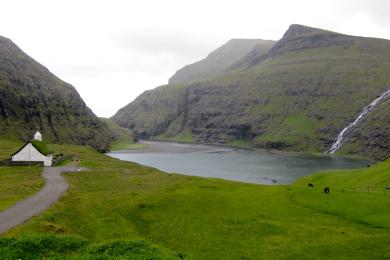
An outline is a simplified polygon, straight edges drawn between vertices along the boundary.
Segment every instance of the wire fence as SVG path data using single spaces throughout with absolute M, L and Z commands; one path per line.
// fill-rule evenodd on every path
M 325 186 L 321 188 L 321 192 L 324 193 L 330 193 L 328 194 L 335 193 L 354 193 L 359 194 L 357 193 L 375 194 L 379 195 L 380 194 L 384 196 L 389 196 L 390 199 L 390 185 L 385 185 L 381 186 L 375 185 L 361 185 L 351 188 L 342 188 L 338 187 L 334 188 L 331 186 Z M 319 188 L 312 185 L 310 185 L 306 188 L 311 189 L 318 190 Z

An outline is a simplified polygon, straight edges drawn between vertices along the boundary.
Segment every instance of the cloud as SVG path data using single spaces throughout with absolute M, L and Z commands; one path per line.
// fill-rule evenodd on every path
M 171 75 L 185 65 L 193 63 L 205 57 L 212 51 L 232 38 L 243 38 L 280 39 L 290 24 L 297 23 L 349 34 L 386 38 L 390 39 L 390 14 L 390 0 L 331 0 L 323 1 L 301 0 L 292 1 L 282 0 L 265 1 L 261 0 L 186 0 L 171 0 L 167 1 L 151 0 L 146 1 L 104 0 L 63 1 L 41 0 L 32 1 L 24 0 L 3 0 L 2 5 L 3 12 L 0 18 L 0 33 L 10 38 L 26 52 L 61 78 L 75 86 L 88 105 L 100 116 L 110 116 L 144 91 L 166 83 Z
M 390 1 L 386 0 L 372 0 L 368 1 L 364 0 L 358 0 L 354 1 L 349 1 L 345 2 L 343 6 L 343 10 L 350 13 L 355 15 L 360 14 L 369 17 L 369 20 L 374 22 L 378 26 L 389 29 L 390 23 L 390 17 L 389 13 L 390 7 Z

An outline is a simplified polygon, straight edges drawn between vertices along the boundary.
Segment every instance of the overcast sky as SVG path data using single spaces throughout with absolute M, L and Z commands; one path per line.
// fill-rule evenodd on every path
M 115 1 L 60 0 L 8 1 L 0 0 L 1 7 L 0 26 L 0 34 L 11 39 L 28 54 L 65 81 L 75 86 L 89 107 L 99 116 L 109 117 L 144 91 L 167 83 L 169 77 L 180 68 L 203 58 L 210 52 L 232 38 L 280 39 L 290 24 L 297 23 L 354 35 L 369 36 L 390 39 L 390 0 L 296 0 L 292 1 L 272 0 L 239 0 L 235 1 L 223 0 L 171 0 Z

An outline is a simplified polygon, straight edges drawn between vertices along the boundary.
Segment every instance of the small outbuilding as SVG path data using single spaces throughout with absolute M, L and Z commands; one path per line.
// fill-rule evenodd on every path
M 38 130 L 37 132 L 34 136 L 34 140 L 26 143 L 16 152 L 11 156 L 12 163 L 13 162 L 24 162 L 31 163 L 42 162 L 44 166 L 50 167 L 52 165 L 53 157 L 52 153 L 48 150 L 46 146 L 42 141 L 42 135 L 41 135 Z

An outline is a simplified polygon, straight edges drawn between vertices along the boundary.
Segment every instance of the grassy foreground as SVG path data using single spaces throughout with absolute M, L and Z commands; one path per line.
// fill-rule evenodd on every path
M 185 257 L 191 259 L 283 259 L 287 258 L 302 259 L 324 258 L 351 259 L 376 259 L 390 258 L 388 247 L 390 240 L 390 192 L 384 197 L 383 188 L 390 182 L 390 160 L 367 169 L 317 174 L 304 178 L 289 186 L 268 186 L 245 184 L 215 179 L 210 179 L 163 173 L 155 169 L 110 158 L 85 147 L 71 146 L 56 146 L 52 149 L 75 154 L 81 160 L 81 165 L 89 167 L 90 171 L 66 174 L 70 188 L 64 197 L 50 210 L 0 237 L 0 258 L 37 258 L 54 256 L 99 259 L 122 256 L 127 259 L 165 259 Z M 322 193 L 323 186 L 330 186 L 331 193 L 327 195 Z M 315 188 L 307 188 L 307 182 L 313 183 Z
M 16 203 L 17 201 L 25 198 L 31 195 L 36 192 L 43 187 L 44 181 L 41 176 L 42 168 L 28 167 L 0 167 L 0 211 L 1 211 Z

